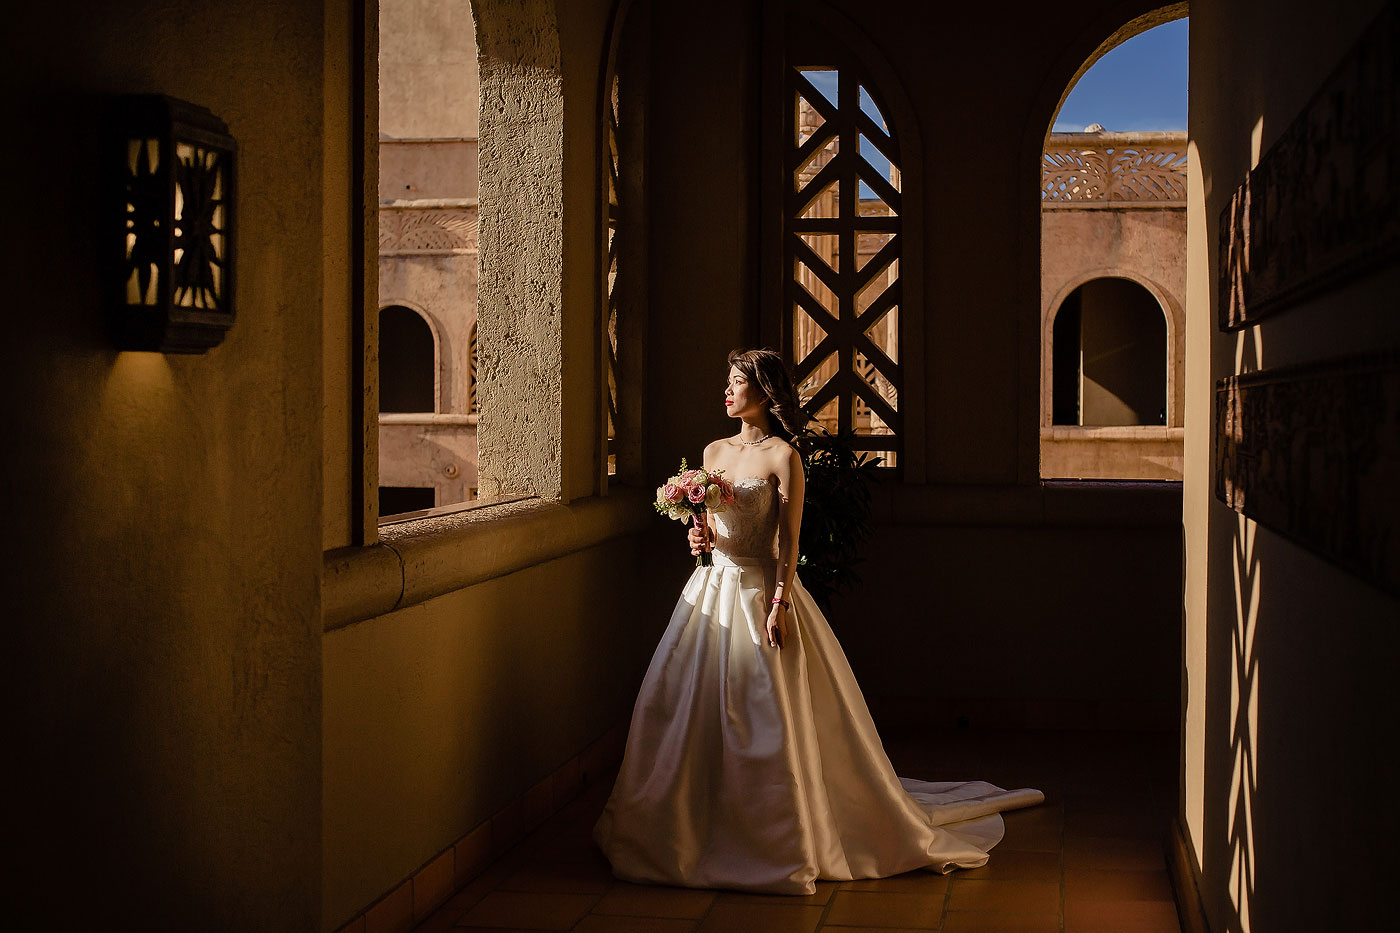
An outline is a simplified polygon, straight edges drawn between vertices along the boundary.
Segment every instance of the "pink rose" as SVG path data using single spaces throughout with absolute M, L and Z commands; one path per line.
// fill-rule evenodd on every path
M 704 502 L 706 493 L 706 487 L 700 485 L 696 485 L 689 488 L 688 493 L 689 501 L 694 504 L 699 504 Z
M 681 486 L 674 483 L 666 483 L 662 491 L 665 501 L 673 504 L 680 503 L 685 496 L 684 491 Z

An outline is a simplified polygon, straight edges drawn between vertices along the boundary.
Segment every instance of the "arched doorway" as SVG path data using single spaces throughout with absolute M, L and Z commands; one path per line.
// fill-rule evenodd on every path
M 391 305 L 380 311 L 380 411 L 399 413 L 435 412 L 435 339 L 432 329 L 426 320 L 413 309 L 398 305 Z
M 1167 420 L 1167 329 L 1162 307 L 1145 287 L 1126 278 L 1106 277 L 1089 280 L 1068 295 L 1055 314 L 1053 329 L 1053 424 L 1058 425 L 1102 426 L 1165 425 Z

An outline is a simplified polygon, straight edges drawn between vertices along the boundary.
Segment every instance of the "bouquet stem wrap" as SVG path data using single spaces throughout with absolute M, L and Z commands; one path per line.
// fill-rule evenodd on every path
M 713 565 L 713 558 L 710 544 L 706 511 L 702 509 L 694 514 L 694 527 L 702 529 L 702 540 L 700 553 L 696 559 L 696 567 L 708 567 Z

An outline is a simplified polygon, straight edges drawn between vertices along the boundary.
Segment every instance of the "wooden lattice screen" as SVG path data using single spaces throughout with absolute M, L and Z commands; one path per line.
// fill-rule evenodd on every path
M 798 66 L 787 71 L 785 145 L 784 266 L 787 276 L 782 349 L 790 362 L 806 408 L 827 431 L 854 431 L 854 447 L 885 457 L 885 466 L 897 466 L 902 446 L 900 332 L 902 225 L 899 142 L 865 83 L 853 68 Z
M 617 473 L 616 452 L 619 396 L 618 389 L 618 317 L 619 295 L 617 286 L 618 264 L 618 235 L 620 223 L 619 192 L 620 165 L 618 139 L 619 135 L 619 77 L 613 74 L 608 86 L 604 109 L 605 115 L 606 156 L 604 160 L 605 177 L 606 240 L 604 254 L 606 333 L 605 343 L 607 368 L 607 471 L 610 476 Z

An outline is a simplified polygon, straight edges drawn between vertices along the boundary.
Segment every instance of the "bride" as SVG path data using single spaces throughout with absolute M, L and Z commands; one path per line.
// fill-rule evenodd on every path
M 1004 831 L 999 811 L 1041 803 L 1044 795 L 1035 790 L 1006 791 L 985 783 L 929 783 L 896 777 L 842 650 L 824 617 L 796 576 L 804 487 L 802 460 L 792 442 L 804 425 L 790 377 L 779 355 L 767 349 L 731 352 L 724 400 L 729 416 L 740 422 L 739 433 L 706 446 L 703 467 L 722 471 L 735 485 L 735 503 L 688 534 L 693 555 L 712 543 L 714 566 L 696 568 L 685 587 L 640 688 L 619 776 L 593 835 L 619 877 L 630 881 L 801 895 L 815 892 L 815 881 L 880 878 L 922 867 L 939 872 L 982 866 Z

